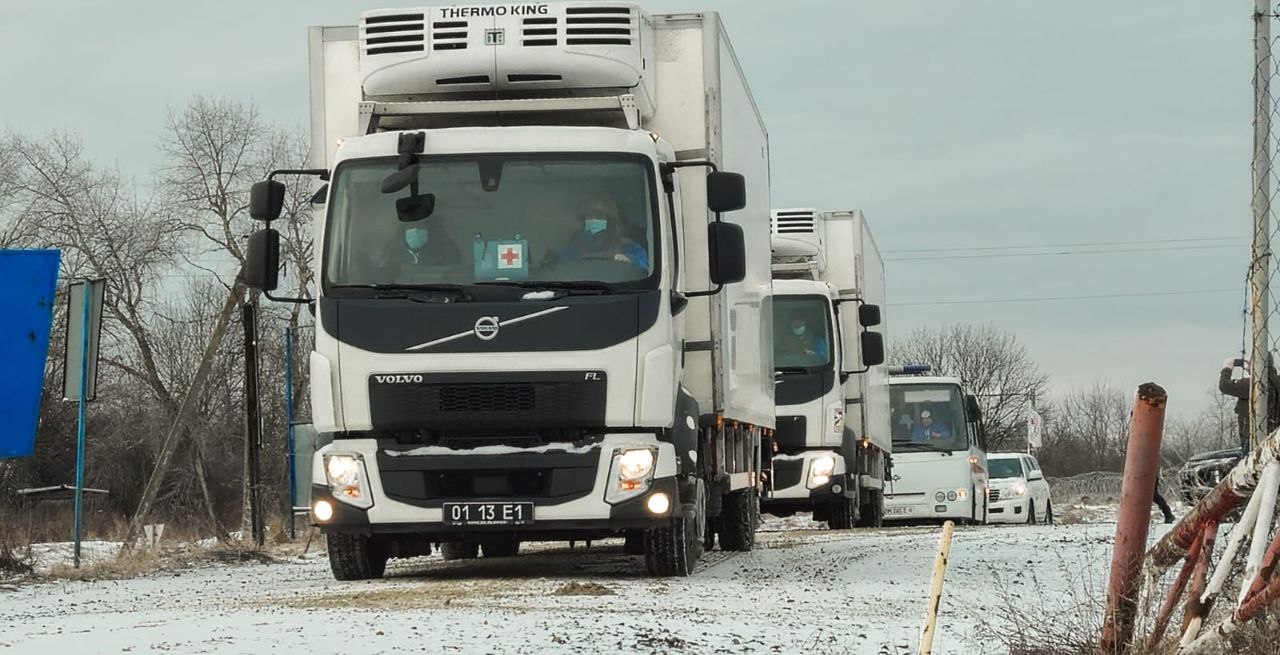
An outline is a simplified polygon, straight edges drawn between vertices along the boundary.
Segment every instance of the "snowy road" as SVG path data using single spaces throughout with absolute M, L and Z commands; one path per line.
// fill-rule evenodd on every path
M 519 558 L 445 563 L 437 557 L 393 562 L 386 580 L 352 583 L 334 582 L 322 555 L 270 564 L 207 567 L 118 582 L 47 584 L 0 593 L 0 653 L 178 652 L 182 653 L 483 652 L 896 653 L 913 651 L 939 530 L 919 527 L 847 532 L 792 528 L 814 524 L 791 519 L 766 521 L 755 552 L 733 555 L 716 551 L 707 555 L 695 577 L 658 580 L 645 575 L 642 560 L 622 554 L 620 541 L 569 551 L 564 544 L 529 544 Z M 1084 590 L 1101 589 L 1114 525 L 1102 523 L 1061 526 L 961 528 L 956 533 L 941 609 L 941 627 L 935 647 L 937 653 L 1002 652 L 977 629 L 981 620 L 1000 622 L 1012 598 L 1064 600 Z

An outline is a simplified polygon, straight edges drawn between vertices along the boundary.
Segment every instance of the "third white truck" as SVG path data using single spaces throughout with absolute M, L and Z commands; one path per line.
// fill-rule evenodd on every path
M 762 505 L 765 512 L 783 516 L 810 510 L 815 521 L 826 521 L 832 529 L 879 526 L 883 515 L 883 493 L 891 448 L 888 389 L 882 334 L 869 328 L 881 325 L 885 289 L 883 263 L 862 211 L 821 211 L 810 209 L 784 209 L 771 212 L 776 428 L 774 439 L 772 491 Z

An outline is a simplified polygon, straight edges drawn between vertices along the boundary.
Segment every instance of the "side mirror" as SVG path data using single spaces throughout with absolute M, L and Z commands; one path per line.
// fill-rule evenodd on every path
M 1042 480 L 1045 477 L 1041 471 L 1031 471 L 1028 476 L 1028 481 Z
M 966 406 L 966 410 L 969 415 L 971 421 L 979 421 L 982 417 L 982 411 L 975 396 L 971 394 L 966 394 L 965 398 Z
M 878 305 L 870 304 L 864 304 L 859 307 L 859 322 L 864 327 L 872 327 L 880 325 L 882 320 L 880 308 Z
M 282 211 L 287 187 L 283 183 L 273 180 L 265 180 L 253 184 L 250 191 L 249 213 L 252 218 L 261 221 L 270 221 L 278 219 Z
M 739 282 L 745 278 L 746 260 L 744 234 L 741 226 L 735 224 L 717 221 L 708 225 L 709 264 L 711 281 L 715 284 L 721 285 Z
M 863 365 L 867 367 L 879 365 L 884 363 L 885 357 L 883 336 L 876 332 L 864 331 L 860 336 L 860 341 Z
M 745 179 L 741 174 L 717 171 L 707 174 L 707 204 L 709 209 L 716 213 L 720 213 L 740 210 L 746 206 L 746 198 Z
M 279 280 L 280 236 L 279 231 L 269 228 L 254 232 L 249 238 L 245 261 L 241 271 L 240 278 L 246 286 L 267 292 L 277 289 Z

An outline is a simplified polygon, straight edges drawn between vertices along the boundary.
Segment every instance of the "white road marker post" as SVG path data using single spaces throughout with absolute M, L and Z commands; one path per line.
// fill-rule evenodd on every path
M 937 615 L 940 603 L 941 593 L 947 565 L 954 526 L 952 521 L 944 522 L 934 566 L 928 603 L 921 627 L 918 651 L 919 655 L 930 655 L 932 651 L 932 645 L 936 629 Z

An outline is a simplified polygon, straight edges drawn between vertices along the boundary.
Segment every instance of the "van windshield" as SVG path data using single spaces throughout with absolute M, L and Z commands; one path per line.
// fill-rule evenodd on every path
M 384 194 L 383 181 L 398 170 L 396 158 L 345 161 L 336 168 L 329 200 L 324 259 L 324 279 L 329 286 L 422 286 L 492 284 L 524 285 L 586 283 L 608 288 L 655 289 L 658 275 L 657 206 L 650 160 L 638 155 L 595 153 L 591 154 L 497 155 L 422 158 L 415 182 Z M 397 211 L 397 203 L 418 204 L 417 214 Z
M 946 384 L 894 384 L 890 386 L 891 429 L 894 446 L 918 446 L 923 449 L 952 451 L 969 449 L 969 440 L 963 396 L 958 386 Z

